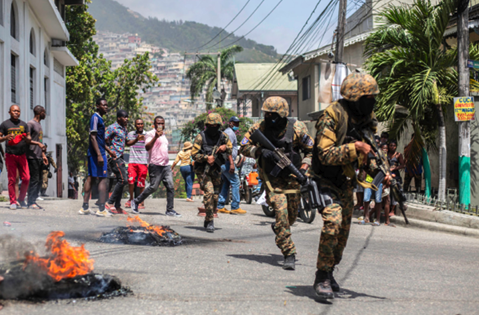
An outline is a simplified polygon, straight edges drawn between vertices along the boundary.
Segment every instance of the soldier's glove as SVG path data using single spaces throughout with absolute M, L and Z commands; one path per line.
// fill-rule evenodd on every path
M 306 177 L 307 169 L 300 168 L 299 170 L 302 175 Z
M 274 151 L 273 151 L 266 149 L 262 149 L 261 153 L 262 153 L 263 158 L 272 162 L 276 162 L 275 159 L 275 155 Z

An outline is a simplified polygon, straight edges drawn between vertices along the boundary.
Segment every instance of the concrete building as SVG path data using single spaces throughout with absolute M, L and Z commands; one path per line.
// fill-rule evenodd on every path
M 286 99 L 289 105 L 289 117 L 297 117 L 298 111 L 298 99 L 297 82 L 293 78 L 292 80 L 286 75 L 282 75 L 274 69 L 279 67 L 274 63 L 240 63 L 235 65 L 234 69 L 235 70 L 231 98 L 237 100 L 237 112 L 247 117 L 261 117 L 261 109 L 263 101 L 270 96 L 280 96 Z M 247 106 L 251 101 L 251 108 L 249 112 Z M 274 73 L 271 77 L 268 75 Z
M 76 0 L 0 0 L 0 109 L 0 120 L 9 119 L 8 109 L 13 104 L 19 105 L 22 111 L 21 119 L 27 122 L 33 118 L 33 107 L 40 104 L 46 108 L 47 115 L 42 124 L 44 132 L 44 143 L 48 144 L 48 150 L 53 152 L 53 157 L 59 166 L 59 170 L 50 181 L 47 194 L 51 196 L 67 197 L 67 172 L 66 103 L 65 69 L 69 66 L 75 66 L 79 63 L 64 44 L 69 40 L 69 34 L 64 21 L 66 5 L 82 5 L 84 1 Z M 1 176 L 3 187 L 7 187 L 7 178 L 5 170 Z

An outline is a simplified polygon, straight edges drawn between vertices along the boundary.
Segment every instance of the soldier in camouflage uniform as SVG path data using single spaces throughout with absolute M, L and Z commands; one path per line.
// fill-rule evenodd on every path
M 317 133 L 314 146 L 312 168 L 312 175 L 320 185 L 322 193 L 328 197 L 328 204 L 322 212 L 323 225 L 318 252 L 316 278 L 313 286 L 317 295 L 322 298 L 334 298 L 334 293 L 341 289 L 335 280 L 333 274 L 334 267 L 339 264 L 348 238 L 353 210 L 353 187 L 357 183 L 364 187 L 369 185 L 357 179 L 353 164 L 358 163 L 363 166 L 368 173 L 372 175 L 377 171 L 375 160 L 368 161 L 368 154 L 374 154 L 369 145 L 355 138 L 354 128 L 369 128 L 372 132 L 376 132 L 377 122 L 373 110 L 375 103 L 375 97 L 380 91 L 374 78 L 368 74 L 352 73 L 342 82 L 341 91 L 342 99 L 328 106 L 316 124 Z M 386 176 L 385 183 L 389 183 L 389 176 Z
M 50 171 L 50 165 L 53 166 L 55 174 L 57 171 L 57 167 L 52 156 L 52 152 L 51 151 L 46 154 L 48 161 L 48 165 L 43 165 L 43 179 L 41 191 L 41 196 L 46 196 L 46 191 L 48 187 L 48 183 Z M 45 144 L 45 147 L 47 147 L 47 144 Z
M 285 257 L 283 269 L 288 270 L 295 270 L 296 249 L 291 237 L 291 226 L 297 218 L 300 200 L 300 185 L 285 169 L 276 177 L 269 175 L 276 163 L 273 156 L 273 152 L 261 147 L 260 143 L 255 143 L 249 137 L 258 129 L 278 148 L 285 148 L 285 152 L 298 169 L 304 174 L 310 166 L 313 146 L 313 138 L 308 134 L 306 125 L 302 122 L 287 118 L 289 111 L 288 101 L 280 97 L 269 97 L 263 104 L 264 120 L 252 126 L 241 142 L 241 153 L 248 157 L 258 158 L 259 175 L 263 182 L 267 193 L 267 202 L 275 211 L 276 222 L 272 226 L 273 230 L 276 235 L 276 243 Z M 300 152 L 304 153 L 304 158 L 301 158 Z
M 194 141 L 192 152 L 192 157 L 195 162 L 194 168 L 201 188 L 204 193 L 204 204 L 206 211 L 204 226 L 207 232 L 213 233 L 215 229 L 213 220 L 214 218 L 214 211 L 217 207 L 219 193 L 222 186 L 221 175 L 221 165 L 228 159 L 231 167 L 230 172 L 235 173 L 234 164 L 232 158 L 232 144 L 227 135 L 219 129 L 223 123 L 220 115 L 216 113 L 212 113 L 207 116 L 205 124 L 206 130 L 197 135 Z M 213 152 L 217 153 L 216 160 Z

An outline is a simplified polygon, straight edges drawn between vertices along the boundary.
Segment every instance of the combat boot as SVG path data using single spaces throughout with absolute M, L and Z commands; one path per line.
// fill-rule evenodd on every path
M 329 272 L 329 276 L 332 290 L 334 291 L 332 292 L 338 292 L 340 291 L 340 287 L 336 280 L 335 279 L 333 275 L 333 274 L 334 269 L 333 271 Z
M 206 232 L 213 233 L 214 233 L 215 229 L 214 225 L 214 221 L 213 220 L 211 221 L 205 221 L 205 224 Z
M 284 258 L 284 262 L 282 268 L 285 270 L 295 270 L 295 254 L 291 254 L 293 255 L 285 256 Z
M 322 299 L 334 299 L 334 294 L 331 287 L 331 281 L 329 275 L 329 273 L 321 270 L 317 270 L 316 275 L 316 277 L 313 286 L 317 296 Z

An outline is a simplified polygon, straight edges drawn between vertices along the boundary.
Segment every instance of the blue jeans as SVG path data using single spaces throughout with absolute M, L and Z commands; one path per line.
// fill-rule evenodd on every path
M 192 196 L 192 189 L 195 176 L 195 174 L 192 169 L 192 165 L 188 165 L 186 166 L 182 166 L 180 167 L 180 171 L 184 180 L 185 180 L 185 183 L 187 198 L 191 198 Z
M 381 203 L 382 199 L 382 192 L 383 184 L 381 183 L 378 187 L 378 191 L 373 191 L 372 189 L 368 188 L 364 189 L 364 202 L 370 202 L 372 196 L 375 199 L 376 203 Z
M 240 198 L 239 188 L 240 184 L 239 176 L 235 173 L 233 174 L 229 173 L 230 164 L 228 160 L 224 165 L 221 166 L 222 172 L 222 177 L 224 181 L 222 187 L 222 189 L 219 195 L 218 203 L 217 208 L 220 209 L 224 208 L 226 199 L 229 193 L 229 187 L 231 184 L 232 191 L 232 195 L 231 210 L 236 210 L 239 208 Z

